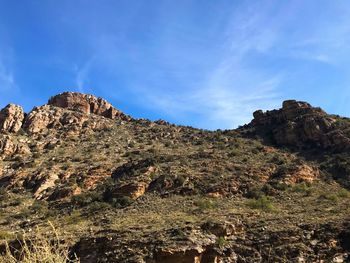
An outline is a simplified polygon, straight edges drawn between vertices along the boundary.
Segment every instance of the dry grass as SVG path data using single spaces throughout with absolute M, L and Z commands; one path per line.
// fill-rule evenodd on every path
M 51 222 L 49 222 L 51 230 L 49 233 L 42 233 L 39 228 L 36 229 L 34 237 L 28 237 L 26 233 L 23 234 L 22 238 L 17 240 L 19 245 L 18 247 L 9 245 L 9 243 L 6 243 L 6 250 L 4 254 L 0 256 L 0 262 L 5 263 L 65 263 L 69 262 L 72 263 L 76 263 L 81 262 L 77 259 L 69 259 L 68 255 L 69 253 L 68 246 L 60 240 L 60 236 L 58 231 Z

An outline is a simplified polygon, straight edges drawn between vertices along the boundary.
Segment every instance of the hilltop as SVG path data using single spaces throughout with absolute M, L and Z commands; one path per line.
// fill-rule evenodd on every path
M 237 129 L 212 131 L 174 125 L 162 120 L 136 119 L 120 111 L 104 99 L 80 93 L 65 92 L 49 99 L 47 105 L 39 106 L 26 114 L 20 105 L 10 104 L 0 111 L 0 239 L 15 243 L 16 236 L 23 231 L 29 232 L 38 226 L 43 231 L 47 231 L 47 221 L 51 222 L 63 232 L 62 237 L 69 246 L 71 254 L 77 254 L 82 262 L 210 263 L 233 262 L 349 262 L 350 258 L 350 191 L 350 119 L 330 114 L 307 103 L 291 100 L 283 102 L 281 109 L 264 112 L 260 110 L 253 113 L 253 121 Z

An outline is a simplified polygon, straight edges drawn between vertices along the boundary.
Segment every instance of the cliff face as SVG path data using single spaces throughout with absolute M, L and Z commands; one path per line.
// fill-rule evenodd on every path
M 16 234 L 31 230 L 37 226 L 44 228 L 48 220 L 64 232 L 62 237 L 83 262 L 211 263 L 228 262 L 347 262 L 350 253 L 349 214 L 350 189 L 349 119 L 331 115 L 304 102 L 285 101 L 281 109 L 264 112 L 256 110 L 252 122 L 237 130 L 209 131 L 174 125 L 162 120 L 154 122 L 143 119 L 133 119 L 115 108 L 104 99 L 85 94 L 65 92 L 51 98 L 46 105 L 38 106 L 26 115 L 20 106 L 10 104 L 0 112 L 0 239 L 15 240 Z M 5 250 L 0 241 L 0 254 Z

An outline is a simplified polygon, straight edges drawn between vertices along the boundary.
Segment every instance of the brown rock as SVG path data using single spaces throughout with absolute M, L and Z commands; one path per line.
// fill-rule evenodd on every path
M 26 154 L 30 153 L 30 150 L 27 144 L 18 142 L 14 140 L 11 136 L 3 136 L 1 137 L 0 138 L 0 156 L 2 155 L 3 157 L 7 156 L 11 156 L 15 154 Z
M 121 197 L 125 196 L 135 200 L 136 199 L 141 196 L 145 193 L 149 185 L 144 182 L 132 182 L 134 183 L 130 183 L 119 185 L 116 186 L 113 197 Z
M 65 92 L 50 98 L 47 104 L 58 107 L 65 108 L 70 110 L 77 111 L 81 112 L 85 114 L 94 114 L 102 116 L 107 118 L 114 119 L 118 117 L 126 117 L 122 112 L 116 109 L 108 102 L 102 98 L 98 98 L 94 96 L 80 93 L 72 92 Z
M 14 133 L 18 132 L 22 125 L 24 117 L 24 113 L 22 107 L 13 104 L 9 104 L 4 108 L 0 111 L 0 131 L 3 132 L 10 132 Z
M 243 230 L 243 226 L 242 224 L 238 219 L 234 224 L 230 222 L 212 222 L 210 221 L 205 223 L 200 227 L 204 230 L 218 237 L 225 237 L 237 234 L 242 232 Z
M 261 110 L 254 112 L 254 118 L 250 125 L 255 128 L 256 133 L 263 135 L 267 138 L 271 138 L 277 145 L 287 145 L 294 146 L 301 148 L 319 147 L 324 149 L 328 148 L 341 151 L 350 149 L 350 141 L 349 134 L 344 127 L 343 131 L 336 126 L 337 119 L 333 116 L 327 115 L 322 109 L 313 107 L 309 103 L 292 100 L 283 101 L 282 109 L 263 112 Z
M 102 119 L 97 116 L 89 116 L 80 112 L 68 111 L 62 108 L 56 107 L 49 105 L 45 105 L 43 106 L 34 108 L 27 116 L 25 119 L 24 128 L 28 133 L 33 134 L 46 132 L 49 129 L 57 129 L 64 128 L 69 131 L 73 134 L 78 134 L 85 128 L 89 128 L 93 130 L 99 130 L 107 128 L 111 125 L 110 124 L 107 119 Z
M 320 175 L 320 173 L 318 169 L 317 168 L 306 165 L 300 165 L 302 166 L 298 166 L 295 170 L 290 173 L 286 175 L 285 176 L 285 180 L 284 178 L 285 183 L 292 183 L 292 184 L 304 182 L 310 183 L 318 179 Z
M 11 137 L 7 136 L 6 136 L 0 139 L 0 152 L 2 155 L 9 156 L 15 153 L 17 149 L 17 147 L 15 143 L 11 140 Z
M 59 179 L 58 175 L 56 173 L 52 173 L 52 172 L 44 176 L 43 179 L 37 179 L 38 183 L 38 184 L 34 192 L 34 197 L 37 199 L 42 199 L 44 196 L 45 191 L 49 188 L 51 188 L 55 186 L 55 181 Z
M 59 119 L 62 114 L 62 112 L 54 108 L 47 105 L 43 106 L 34 108 L 28 115 L 25 120 L 24 127 L 24 129 L 28 132 L 32 134 L 37 133 L 39 133 L 45 130 L 46 130 L 49 125 L 52 127 L 56 127 L 60 126 L 60 124 Z
M 146 159 L 144 160 L 136 161 L 132 161 L 125 164 L 117 168 L 113 173 L 112 177 L 115 181 L 115 186 L 113 189 L 109 189 L 106 194 L 112 198 L 117 198 L 125 196 L 134 199 L 136 199 L 143 195 L 147 190 L 152 180 L 152 174 L 155 174 L 158 170 L 154 165 L 152 160 Z M 130 179 L 129 175 L 132 175 L 131 181 Z

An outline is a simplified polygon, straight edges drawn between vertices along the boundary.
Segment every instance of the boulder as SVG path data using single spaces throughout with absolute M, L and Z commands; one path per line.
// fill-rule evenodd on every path
M 23 108 L 20 106 L 12 104 L 8 104 L 7 106 L 0 111 L 0 131 L 3 132 L 8 132 L 15 133 L 19 131 L 22 126 L 24 115 Z

